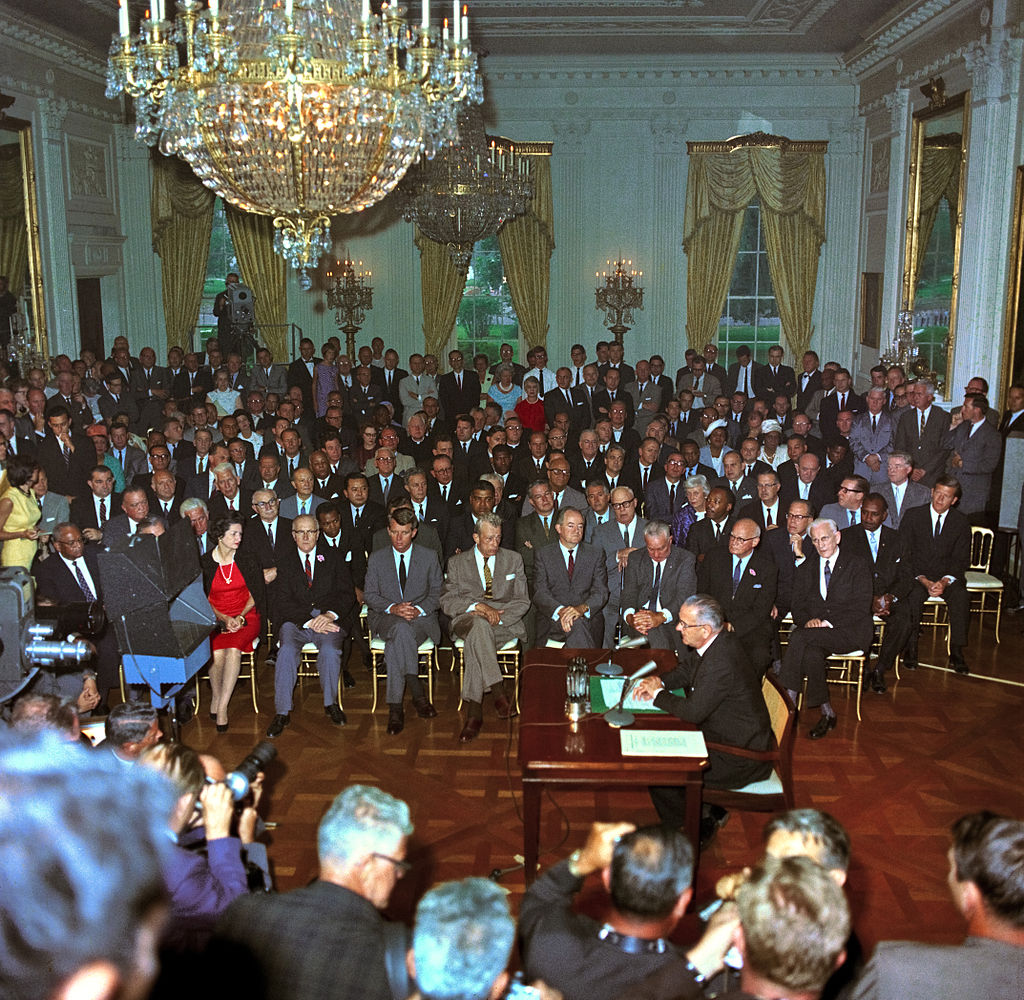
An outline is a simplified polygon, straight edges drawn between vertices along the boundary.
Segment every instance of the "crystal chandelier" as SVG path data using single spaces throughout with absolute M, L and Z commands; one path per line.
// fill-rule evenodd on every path
M 524 212 L 532 192 L 528 157 L 518 154 L 514 143 L 506 138 L 485 136 L 481 112 L 477 107 L 467 106 L 458 113 L 458 137 L 428 163 L 423 163 L 410 170 L 399 187 L 399 195 L 404 197 L 403 214 L 406 220 L 417 224 L 423 233 L 434 241 L 445 244 L 455 267 L 465 272 L 475 243 L 494 234 L 506 220 Z
M 614 272 L 594 272 L 597 280 L 604 279 L 604 283 L 596 288 L 596 309 L 605 312 L 604 326 L 608 327 L 615 336 L 617 342 L 621 344 L 623 335 L 634 323 L 633 310 L 643 310 L 643 288 L 634 283 L 643 277 L 643 272 L 632 268 L 632 261 L 619 259 L 614 264 Z M 611 267 L 613 262 L 607 261 L 607 267 Z
M 371 309 L 373 288 L 365 282 L 371 278 L 371 272 L 363 269 L 363 261 L 355 262 L 346 255 L 345 260 L 339 260 L 326 270 L 327 288 L 326 297 L 328 308 L 334 309 L 337 326 L 346 336 L 346 350 L 349 357 L 355 358 L 355 337 L 365 320 L 365 312 Z
M 245 211 L 274 217 L 276 251 L 302 272 L 308 288 L 308 271 L 331 246 L 329 220 L 332 215 L 362 211 L 387 195 L 422 152 L 429 158 L 457 136 L 457 114 L 462 104 L 483 100 L 476 59 L 469 47 L 467 8 L 453 4 L 452 29 L 430 27 L 429 0 L 423 0 L 420 25 L 406 25 L 405 8 L 384 3 L 380 15 L 371 14 L 369 0 L 296 0 L 208 0 L 177 0 L 175 20 L 165 19 L 164 0 L 154 0 L 136 35 L 131 34 L 126 0 L 120 0 L 119 32 L 112 41 L 108 65 L 107 97 L 125 93 L 136 101 L 137 137 L 167 155 L 181 155 L 204 185 Z

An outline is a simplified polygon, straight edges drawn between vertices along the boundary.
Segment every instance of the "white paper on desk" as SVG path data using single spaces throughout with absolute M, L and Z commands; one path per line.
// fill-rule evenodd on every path
M 621 750 L 623 756 L 688 757 L 707 757 L 707 750 L 702 731 L 668 730 L 624 730 L 620 730 Z
M 601 677 L 600 686 L 604 703 L 610 707 L 617 706 L 625 681 L 624 677 L 610 678 Z M 630 712 L 639 710 L 644 712 L 665 714 L 664 710 L 655 706 L 652 700 L 642 700 L 636 697 L 636 684 L 634 684 L 622 707 Z

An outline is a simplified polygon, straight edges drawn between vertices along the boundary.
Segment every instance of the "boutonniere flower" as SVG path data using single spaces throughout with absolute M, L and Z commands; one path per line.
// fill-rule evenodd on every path
M 757 575 L 755 570 L 752 568 L 748 567 L 748 571 L 749 575 L 753 576 Z
M 324 558 L 323 554 L 318 554 L 316 558 L 316 562 L 320 563 L 324 562 Z

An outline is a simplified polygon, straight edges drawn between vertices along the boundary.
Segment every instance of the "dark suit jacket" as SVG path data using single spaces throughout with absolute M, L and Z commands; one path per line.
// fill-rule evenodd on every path
M 792 550 L 789 532 L 784 528 L 763 534 L 758 550 L 771 556 L 776 566 L 777 574 L 775 605 L 778 610 L 776 624 L 789 613 L 792 603 L 793 585 L 796 568 L 796 558 Z M 808 554 L 814 549 L 809 537 L 804 536 L 803 551 Z
M 851 551 L 841 544 L 832 572 L 827 599 L 822 599 L 819 586 L 820 559 L 813 547 L 803 547 L 807 558 L 796 568 L 791 611 L 795 625 L 801 627 L 812 618 L 830 621 L 835 639 L 835 651 L 847 651 L 853 648 L 868 649 L 873 637 L 871 605 L 872 587 L 872 572 L 868 562 L 855 550 Z
M 728 537 L 734 518 L 731 513 L 725 520 L 720 538 L 716 541 L 713 523 L 710 517 L 706 517 L 694 523 L 687 534 L 685 548 L 695 555 L 699 565 L 712 549 L 728 545 Z
M 675 504 L 670 503 L 670 486 L 664 476 L 664 474 L 650 483 L 645 498 L 645 516 L 649 519 L 659 519 L 671 524 L 674 517 L 686 502 L 686 489 L 682 479 L 676 484 L 675 497 Z
M 571 392 L 574 404 L 574 425 L 581 429 L 593 428 L 598 416 L 597 396 L 602 392 L 601 386 L 595 386 L 591 394 L 587 385 L 574 386 Z
M 626 407 L 626 426 L 631 428 L 635 414 L 635 408 L 632 398 L 622 384 L 615 392 L 615 401 L 624 403 Z M 594 404 L 599 416 L 595 420 L 601 417 L 607 417 L 609 408 L 612 402 L 609 391 L 602 388 L 599 392 L 595 392 L 594 399 Z
M 787 511 L 791 502 L 800 498 L 800 494 L 797 474 L 791 463 L 787 462 L 780 466 L 779 475 L 781 486 L 779 497 L 782 510 Z M 820 470 L 818 475 L 811 485 L 809 496 L 809 501 L 812 506 L 812 512 L 816 515 L 819 510 L 828 503 L 834 502 L 836 494 L 832 488 L 829 480 Z
M 515 548 L 522 557 L 531 595 L 533 594 L 535 581 L 535 562 L 537 553 L 543 547 L 557 541 L 557 535 L 552 526 L 546 535 L 543 525 L 538 514 L 532 513 L 518 519 L 515 529 Z
M 827 443 L 836 439 L 838 435 L 836 424 L 839 411 L 839 394 L 836 392 L 822 400 L 818 416 L 818 426 L 822 437 Z M 866 409 L 864 398 L 849 389 L 846 394 L 846 401 L 845 410 L 858 413 Z
M 954 507 L 943 515 L 942 530 L 937 540 L 933 536 L 930 504 L 906 510 L 901 519 L 899 532 L 912 577 L 923 575 L 933 581 L 949 574 L 962 584 L 970 561 L 971 532 L 968 517 Z
M 409 372 L 397 366 L 391 373 L 391 387 L 387 386 L 387 374 L 385 368 L 377 369 L 380 374 L 380 385 L 384 399 L 393 404 L 393 418 L 398 421 L 402 420 L 404 407 L 399 389 L 400 382 L 408 376 Z
M 545 416 L 545 420 L 549 427 L 553 426 L 555 416 L 560 413 L 565 413 L 569 416 L 574 428 L 578 426 L 576 414 L 576 409 L 587 409 L 582 400 L 580 406 L 573 400 L 571 387 L 569 391 L 569 400 L 566 399 L 562 389 L 556 386 L 545 394 L 543 399 Z M 579 424 L 579 429 L 583 429 L 585 425 Z M 582 413 L 580 419 L 584 418 Z
M 190 384 L 189 372 L 183 368 L 174 379 L 172 385 L 172 395 L 179 403 L 184 408 L 189 401 L 198 402 L 205 402 L 206 393 L 213 390 L 212 380 L 209 373 L 201 368 L 195 374 L 194 380 Z M 194 388 L 198 386 L 201 391 L 193 393 L 190 388 Z
M 480 404 L 481 386 L 477 373 L 473 370 L 463 370 L 462 375 L 462 389 L 459 390 L 455 373 L 449 371 L 438 378 L 438 395 L 443 417 L 450 426 L 454 427 L 457 416 L 469 413 L 470 409 Z
M 760 674 L 750 662 L 738 638 L 723 629 L 701 656 L 693 650 L 687 650 L 678 668 L 662 676 L 666 689 L 656 696 L 654 704 L 681 719 L 700 727 L 707 741 L 753 750 L 767 750 L 771 742 L 771 724 L 762 694 Z M 705 785 L 717 788 L 737 788 L 768 777 L 772 770 L 769 762 L 749 760 L 712 749 L 709 753 L 710 768 L 704 773 Z M 671 695 L 671 688 L 687 687 L 687 698 Z
M 58 555 L 53 555 L 44 560 L 37 560 L 33 568 L 33 573 L 36 583 L 38 597 L 55 602 L 60 605 L 84 602 L 86 599 L 74 575 Z M 95 547 L 86 547 L 83 552 L 83 557 L 96 588 L 96 597 L 102 601 L 102 585 L 98 567 L 97 553 Z
M 92 470 L 97 464 L 96 450 L 90 437 L 72 432 L 71 440 L 74 450 L 71 455 L 70 463 L 65 463 L 61 448 L 56 438 L 49 432 L 37 442 L 35 459 L 46 471 L 50 491 L 72 497 L 83 497 L 91 495 L 87 480 Z
M 357 425 L 370 419 L 375 408 L 385 400 L 382 388 L 372 380 L 365 389 L 356 379 L 348 396 L 348 414 Z
M 383 494 L 383 488 L 380 475 L 378 473 L 369 477 L 368 484 L 368 500 L 380 506 L 386 510 L 386 501 Z M 408 495 L 401 477 L 396 474 L 392 474 L 390 488 L 387 499 L 389 500 Z
M 662 570 L 659 592 L 660 605 L 670 613 L 669 621 L 673 626 L 678 623 L 679 609 L 683 602 L 697 592 L 696 558 L 688 551 L 672 546 Z M 628 555 L 619 605 L 621 610 L 646 608 L 653 595 L 654 565 L 645 545 Z
M 951 420 L 950 414 L 933 403 L 928 416 L 923 437 L 920 432 L 921 411 L 913 406 L 900 416 L 893 439 L 893 450 L 908 452 L 913 459 L 916 468 L 922 468 L 926 471 L 920 482 L 930 488 L 938 477 L 944 474 L 948 455 L 946 440 Z
M 208 511 L 211 522 L 217 518 L 227 515 L 228 511 L 227 501 L 218 489 L 211 496 L 208 502 Z M 237 499 L 238 515 L 244 522 L 252 515 L 252 492 L 240 486 Z
M 78 403 L 72 398 L 69 403 L 59 393 L 48 399 L 44 408 L 44 415 L 48 415 L 54 409 L 59 406 L 64 406 L 70 413 L 72 424 L 72 431 L 82 431 L 94 422 L 92 411 L 86 402 Z M 132 400 L 132 410 L 126 410 L 130 416 L 138 416 Z M 109 419 L 109 415 L 104 414 L 104 419 Z M 102 402 L 102 395 L 106 395 L 105 389 L 100 397 Z
M 352 535 L 353 533 L 361 539 L 363 551 L 368 554 L 371 550 L 373 534 L 380 528 L 386 526 L 386 510 L 378 504 L 367 501 L 362 510 L 358 527 L 353 525 L 351 504 L 347 501 L 340 503 L 343 534 Z
M 580 542 L 574 554 L 574 574 L 570 581 L 560 544 L 542 547 L 535 555 L 535 575 L 534 602 L 537 609 L 537 638 L 541 642 L 551 635 L 561 636 L 561 629 L 550 618 L 558 608 L 568 605 L 588 604 L 590 610 L 589 617 L 594 642 L 599 643 L 604 631 L 603 610 L 608 598 L 607 576 L 603 551 L 595 546 Z
M 711 595 L 721 604 L 727 620 L 744 646 L 755 667 L 763 667 L 770 657 L 770 645 L 774 630 L 770 612 L 776 600 L 778 570 L 771 554 L 758 546 L 751 554 L 734 595 L 732 579 L 733 571 L 733 558 L 726 545 L 717 547 L 708 552 L 699 569 L 698 582 L 700 591 Z
M 100 528 L 91 490 L 86 496 L 75 496 L 70 505 L 70 521 L 81 529 L 91 528 L 99 530 Z M 121 511 L 122 493 L 112 493 L 107 499 L 107 519 Z
M 242 542 L 240 550 L 257 562 L 262 569 L 268 569 L 276 566 L 279 560 L 289 547 L 294 547 L 294 541 L 291 533 L 291 520 L 279 516 L 275 529 L 274 545 L 272 549 L 267 531 L 266 524 L 257 516 L 248 518 L 244 525 Z
M 314 408 L 313 387 L 313 377 L 309 372 L 303 359 L 299 357 L 290 363 L 287 371 L 286 380 L 288 388 L 297 387 L 302 391 L 304 413 L 312 413 Z M 315 356 L 312 360 L 314 366 L 323 360 Z
M 880 529 L 877 559 L 873 560 L 864 524 L 860 523 L 842 530 L 843 543 L 854 547 L 872 568 L 873 582 L 873 595 L 877 597 L 889 593 L 900 599 L 906 598 L 912 588 L 913 580 L 909 563 L 904 557 L 902 538 L 897 531 L 883 524 Z
M 788 365 L 780 365 L 774 374 L 770 365 L 765 364 L 755 373 L 754 384 L 755 392 L 758 398 L 766 400 L 771 404 L 779 394 L 792 398 L 796 393 L 796 376 L 793 368 Z
M 801 412 L 805 412 L 807 406 L 816 392 L 822 388 L 820 369 L 816 369 L 807 380 L 806 388 L 802 388 L 803 382 L 803 371 L 795 374 L 796 397 L 795 410 Z
M 736 392 L 741 379 L 739 362 L 734 362 L 729 366 L 726 384 L 723 388 L 730 396 Z M 753 398 L 756 394 L 757 382 L 759 377 L 758 373 L 763 366 L 759 363 L 752 360 L 750 364 L 751 370 L 749 374 L 750 390 L 747 398 Z
M 314 562 L 314 577 L 312 589 L 308 586 L 303 562 L 300 558 L 298 548 L 293 544 L 286 547 L 279 559 L 277 576 L 270 588 L 269 602 L 276 632 L 286 621 L 301 626 L 314 615 L 314 609 L 323 612 L 333 611 L 337 616 L 337 622 L 346 633 L 351 634 L 357 613 L 352 577 L 346 564 L 336 551 L 318 546 L 311 555 Z

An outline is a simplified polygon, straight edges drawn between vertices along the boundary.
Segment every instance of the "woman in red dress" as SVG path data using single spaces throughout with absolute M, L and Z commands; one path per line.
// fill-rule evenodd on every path
M 514 406 L 515 413 L 519 416 L 524 428 L 530 431 L 544 432 L 546 428 L 543 399 L 539 397 L 540 383 L 536 377 L 530 376 L 523 381 L 524 396 Z
M 238 551 L 243 532 L 243 521 L 236 515 L 228 515 L 209 525 L 209 540 L 214 543 L 201 560 L 205 590 L 220 627 L 211 638 L 213 657 L 209 672 L 212 696 L 211 717 L 216 720 L 218 732 L 226 732 L 228 728 L 227 713 L 228 705 L 240 671 L 240 657 L 243 650 L 252 650 L 254 641 L 260 634 L 261 622 L 256 607 L 262 603 L 264 584 L 263 572 L 255 560 Z

